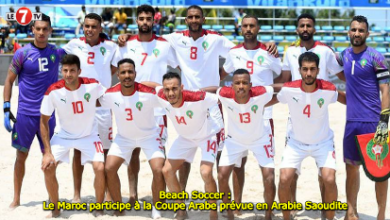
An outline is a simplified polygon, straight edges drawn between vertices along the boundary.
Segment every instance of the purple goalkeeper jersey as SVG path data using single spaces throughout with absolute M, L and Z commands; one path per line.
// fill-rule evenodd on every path
M 339 60 L 341 65 L 343 65 L 346 82 L 347 117 L 347 121 L 374 122 L 378 122 L 381 110 L 381 104 L 379 84 L 389 82 L 389 73 L 386 61 L 383 55 L 371 47 L 367 47 L 363 52 L 356 54 L 353 52 L 352 48 L 348 48 L 339 54 Z
M 40 116 L 40 106 L 45 92 L 50 85 L 58 81 L 60 59 L 66 54 L 64 50 L 56 47 L 55 45 L 48 44 L 46 48 L 40 49 L 31 43 L 30 43 L 17 50 L 13 57 L 12 63 L 9 68 L 14 73 L 18 75 L 19 88 L 18 109 L 18 113 L 31 116 Z

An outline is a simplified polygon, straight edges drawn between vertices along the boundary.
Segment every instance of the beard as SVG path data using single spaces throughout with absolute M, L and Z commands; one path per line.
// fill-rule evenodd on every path
M 361 46 L 365 44 L 366 40 L 366 39 L 360 38 L 359 37 L 360 41 L 359 43 L 355 43 L 354 39 L 356 38 L 350 38 L 351 45 L 354 46 Z
M 309 78 L 306 78 L 304 81 L 306 85 L 312 85 L 316 82 L 316 78 L 311 78 L 313 77 Z M 308 81 L 308 79 L 312 79 L 312 81 Z
M 194 25 L 190 24 L 192 25 L 188 25 L 189 30 L 192 32 L 200 32 L 202 29 L 202 24 L 196 25 L 199 27 L 196 29 L 195 30 L 192 26 Z
M 139 33 L 146 34 L 151 32 L 152 31 L 152 27 L 148 26 L 147 25 L 146 28 L 147 27 L 145 30 L 142 28 L 146 26 L 141 26 L 138 26 L 139 32 Z
M 308 41 L 312 39 L 313 38 L 313 34 L 307 33 L 307 36 L 304 36 L 303 33 L 301 34 L 299 34 L 299 38 L 303 41 Z

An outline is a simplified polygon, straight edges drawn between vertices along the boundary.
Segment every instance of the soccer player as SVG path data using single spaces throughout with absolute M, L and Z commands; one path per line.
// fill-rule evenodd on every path
M 181 82 L 180 76 L 176 73 L 169 72 L 163 76 L 163 88 L 157 87 L 158 100 L 160 104 L 166 111 L 167 116 L 171 119 L 174 128 L 179 135 L 174 139 L 168 139 L 166 145 L 169 150 L 163 170 L 164 177 L 168 188 L 170 192 L 178 193 L 183 190 L 176 176 L 176 172 L 186 160 L 190 164 L 193 160 L 198 146 L 202 152 L 200 171 L 203 180 L 205 184 L 205 191 L 212 193 L 217 191 L 216 183 L 213 176 L 213 166 L 217 152 L 217 142 L 216 133 L 219 133 L 220 128 L 215 119 L 212 119 L 208 109 L 218 103 L 218 98 L 215 94 L 207 93 L 203 91 L 193 91 L 183 90 L 183 86 Z M 187 219 L 187 213 L 181 210 L 177 212 L 176 219 Z M 210 211 L 210 219 L 218 219 L 217 211 Z M 178 200 L 177 203 L 183 203 L 183 200 Z M 217 203 L 213 199 L 210 203 Z
M 104 94 L 105 89 L 96 79 L 79 77 L 81 71 L 79 58 L 75 55 L 65 55 L 61 61 L 63 79 L 51 85 L 46 92 L 43 99 L 41 107 L 41 118 L 40 125 L 45 152 L 42 161 L 42 170 L 44 171 L 46 187 L 51 201 L 56 207 L 48 217 L 56 217 L 60 215 L 60 211 L 58 208 L 59 197 L 58 192 L 59 187 L 56 176 L 56 168 L 60 162 L 65 162 L 69 163 L 69 150 L 76 148 L 82 152 L 81 161 L 83 165 L 88 162 L 92 163 L 95 175 L 94 185 L 97 203 L 102 203 L 104 199 L 105 183 L 103 147 L 97 133 L 93 128 L 93 124 L 96 107 L 96 100 Z M 50 139 L 49 132 L 49 119 L 55 110 L 58 114 L 61 130 Z M 97 211 L 94 215 L 102 215 L 104 211 Z
M 244 43 L 236 46 L 231 49 L 226 57 L 226 60 L 223 67 L 222 78 L 224 78 L 227 74 L 239 69 L 246 69 L 250 72 L 252 86 L 267 86 L 273 84 L 273 72 L 280 75 L 282 68 L 282 64 L 280 59 L 273 56 L 268 53 L 265 45 L 257 41 L 257 34 L 259 30 L 258 20 L 257 17 L 250 15 L 245 15 L 242 20 L 241 30 L 244 37 Z M 241 204 L 243 187 L 245 180 L 245 166 L 247 158 L 247 151 L 245 151 L 241 162 L 241 166 L 233 168 L 233 183 L 234 201 Z M 271 137 L 269 137 L 271 147 L 274 148 L 273 133 L 272 107 L 266 107 L 264 113 L 264 125 L 272 131 Z M 273 172 L 268 175 L 266 180 L 273 183 L 268 187 L 270 191 L 270 195 L 273 199 L 275 195 L 274 173 Z M 234 210 L 235 214 L 240 215 L 240 210 Z M 217 153 L 220 157 L 220 151 Z M 222 150 L 220 146 L 218 150 Z
M 82 72 L 80 76 L 97 79 L 106 89 L 111 87 L 112 76 L 116 71 L 116 67 L 112 64 L 115 53 L 117 49 L 117 45 L 113 42 L 105 39 L 101 37 L 102 27 L 101 28 L 102 19 L 99 14 L 90 13 L 85 16 L 83 29 L 85 36 L 78 39 L 73 39 L 65 45 L 64 50 L 69 54 L 74 54 L 78 56 L 81 62 L 81 66 Z M 106 155 L 111 144 L 112 136 L 112 119 L 110 110 L 106 108 L 102 108 L 98 107 L 96 113 L 96 119 L 94 122 L 94 128 L 98 131 Z M 73 161 L 74 193 L 73 202 L 81 202 L 80 192 L 82 180 L 82 173 L 84 168 L 81 164 L 81 156 L 80 151 L 75 150 Z M 110 200 L 109 195 L 106 200 Z
M 17 50 L 13 57 L 4 86 L 3 99 L 4 97 L 4 125 L 7 131 L 12 133 L 12 146 L 17 149 L 14 170 L 14 198 L 9 208 L 15 208 L 20 205 L 20 197 L 23 179 L 25 172 L 25 162 L 28 156 L 28 153 L 35 136 L 37 137 L 43 154 L 44 150 L 39 124 L 40 116 L 39 109 L 45 92 L 50 85 L 58 80 L 59 63 L 62 56 L 66 54 L 62 49 L 56 48 L 55 45 L 48 44 L 48 39 L 52 32 L 50 17 L 42 13 L 42 20 L 33 22 L 32 31 L 34 34 L 34 41 Z M 13 83 L 19 76 L 19 92 L 17 116 L 17 123 L 10 109 L 10 103 Z M 53 114 L 49 121 L 50 137 L 53 135 L 55 126 L 55 118 Z M 14 121 L 14 126 L 12 127 L 10 120 Z
M 125 47 L 119 47 L 114 59 L 115 63 L 124 58 L 129 58 L 133 60 L 135 64 L 135 71 L 137 72 L 135 82 L 142 83 L 150 84 L 154 87 L 161 84 L 163 75 L 167 72 L 167 64 L 175 68 L 176 66 L 176 58 L 174 52 L 169 43 L 164 38 L 153 35 L 153 21 L 155 12 L 152 6 L 148 5 L 142 5 L 137 8 L 137 22 L 139 31 L 137 35 L 132 36 L 126 43 Z M 138 147 L 133 151 L 128 170 L 130 193 L 129 203 L 134 204 L 138 199 L 137 187 L 138 183 L 138 175 L 140 168 L 139 153 L 140 155 L 140 148 Z M 165 141 L 167 137 L 167 132 L 163 116 L 165 113 L 162 108 L 157 108 L 155 111 L 156 122 L 160 129 L 159 133 L 162 140 L 162 144 L 165 145 Z
M 331 83 L 325 80 L 317 79 L 319 72 L 319 58 L 314 52 L 305 52 L 298 57 L 299 67 L 302 79 L 290 82 L 284 84 L 277 96 L 278 101 L 284 104 L 288 104 L 291 122 L 291 128 L 288 132 L 287 137 L 287 143 L 283 155 L 283 159 L 281 163 L 279 187 L 278 193 L 280 202 L 285 203 L 291 200 L 291 184 L 297 171 L 300 173 L 301 163 L 306 157 L 310 156 L 314 158 L 321 173 L 324 186 L 324 202 L 329 203 L 337 200 L 337 189 L 335 179 L 336 165 L 333 135 L 333 131 L 329 128 L 328 109 L 328 105 L 337 101 L 339 96 L 335 86 Z M 326 219 L 333 220 L 335 213 L 334 211 L 325 211 Z M 290 211 L 283 211 L 283 219 L 290 220 Z M 342 96 L 340 94 L 340 101 Z
M 256 86 L 252 87 L 250 72 L 245 69 L 237 69 L 233 74 L 232 87 L 224 87 L 218 90 L 217 93 L 224 109 L 225 119 L 225 141 L 219 163 L 218 179 L 220 192 L 224 192 L 223 202 L 228 203 L 232 202 L 228 198 L 228 193 L 230 196 L 230 190 L 228 182 L 231 174 L 236 163 L 241 163 L 242 155 L 249 150 L 253 151 L 262 172 L 264 187 L 264 198 L 266 203 L 271 207 L 275 197 L 274 168 L 274 147 L 272 143 L 272 129 L 264 123 L 262 123 L 264 106 L 271 100 L 274 91 L 272 87 L 268 86 Z M 266 211 L 265 219 L 269 220 L 272 219 L 272 209 Z M 235 219 L 233 214 L 229 209 L 228 214 L 228 219 Z M 250 19 L 244 17 L 241 28 L 245 28 L 246 20 Z
M 151 167 L 153 174 L 152 191 L 154 204 L 159 201 L 159 191 L 165 191 L 165 183 L 162 171 L 165 159 L 165 155 L 164 148 L 161 144 L 158 127 L 154 119 L 154 108 L 158 106 L 157 97 L 153 88 L 135 82 L 136 77 L 135 64 L 133 60 L 127 58 L 118 62 L 118 76 L 120 83 L 107 90 L 104 96 L 99 99 L 100 104 L 104 107 L 108 107 L 114 112 L 117 126 L 118 126 L 118 132 L 110 149 L 107 158 L 105 168 L 107 176 L 107 182 L 110 194 L 114 202 L 122 202 L 120 187 L 120 181 L 117 172 L 122 163 L 129 164 L 133 150 L 140 146 L 144 152 Z M 152 218 L 155 219 L 162 217 L 159 211 L 153 207 L 152 214 Z
M 356 135 L 371 133 L 376 132 L 374 140 L 377 143 L 383 144 L 387 141 L 388 133 L 389 105 L 389 88 L 390 76 L 386 61 L 382 54 L 378 52 L 374 49 L 366 45 L 366 39 L 369 35 L 368 24 L 366 17 L 362 16 L 356 16 L 352 19 L 348 33 L 352 47 L 348 48 L 341 53 L 339 59 L 344 68 L 344 73 L 346 81 L 347 107 L 347 120 L 345 128 L 343 144 L 344 160 L 346 164 L 346 192 L 348 207 L 349 207 L 345 217 L 346 220 L 354 220 L 359 219 L 357 208 L 357 199 L 360 183 L 360 177 L 359 168 L 362 163 L 355 140 Z M 378 205 L 378 211 L 377 220 L 384 220 L 388 190 L 388 180 L 381 182 L 375 182 L 376 197 Z M 383 139 L 379 138 L 383 134 Z M 382 96 L 380 99 L 380 92 Z

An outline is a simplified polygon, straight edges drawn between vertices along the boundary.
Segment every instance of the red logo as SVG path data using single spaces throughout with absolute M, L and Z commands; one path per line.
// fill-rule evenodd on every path
M 33 17 L 32 13 L 30 9 L 26 7 L 21 7 L 23 8 L 19 8 L 16 13 L 16 21 L 21 25 L 27 25 L 32 21 L 32 17 Z

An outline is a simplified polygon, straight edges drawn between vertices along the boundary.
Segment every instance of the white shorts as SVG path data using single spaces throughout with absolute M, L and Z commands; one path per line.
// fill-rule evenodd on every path
M 164 120 L 164 116 L 155 116 L 155 118 L 157 125 L 159 128 L 158 133 L 159 131 L 159 136 L 161 139 L 161 143 L 164 148 L 165 146 L 165 144 L 167 140 L 167 127 L 165 125 Z
M 170 159 L 177 159 L 175 160 L 183 159 L 187 162 L 192 163 L 196 153 L 198 146 L 201 150 L 201 161 L 205 161 L 209 162 L 214 163 L 217 155 L 217 147 L 218 149 L 217 139 L 215 133 L 206 138 L 197 140 L 193 140 L 187 139 L 179 135 L 177 138 L 168 141 L 166 145 L 169 150 L 167 158 Z
M 112 115 L 110 110 L 99 108 L 98 107 L 95 114 L 94 127 L 94 131 L 97 131 L 101 140 L 103 144 L 104 149 L 109 149 L 112 142 L 113 137 L 112 136 Z
M 72 148 L 81 151 L 81 164 L 83 165 L 89 162 L 104 162 L 104 156 L 102 143 L 97 135 L 90 135 L 82 138 L 76 139 L 66 139 L 59 137 L 55 134 L 54 134 L 50 142 L 51 146 L 51 150 L 56 162 L 64 162 L 69 163 L 69 152 Z
M 248 150 L 252 151 L 257 160 L 259 165 L 262 167 L 275 168 L 274 161 L 274 152 L 275 152 L 274 148 L 270 143 L 269 137 L 265 135 L 265 137 L 253 143 L 249 144 L 242 143 L 232 139 L 233 138 L 229 138 L 225 140 L 225 144 L 219 162 L 219 166 L 224 166 L 237 165 L 241 166 L 241 162 L 244 154 L 248 155 Z
M 334 144 L 333 140 L 318 144 L 314 144 L 310 145 L 306 144 L 298 143 L 295 141 L 289 140 L 284 151 L 282 160 L 280 168 L 293 168 L 297 169 L 297 174 L 300 174 L 302 160 L 303 161 L 306 157 L 310 156 L 314 158 L 316 162 L 318 168 L 326 167 L 336 170 L 336 164 Z
M 139 147 L 142 149 L 148 160 L 155 158 L 165 158 L 165 150 L 161 143 L 161 139 L 157 134 L 152 136 L 134 140 L 125 138 L 117 134 L 114 140 L 108 153 L 108 156 L 111 155 L 119 157 L 125 159 L 124 164 L 128 165 L 131 159 L 132 153 L 135 148 Z

